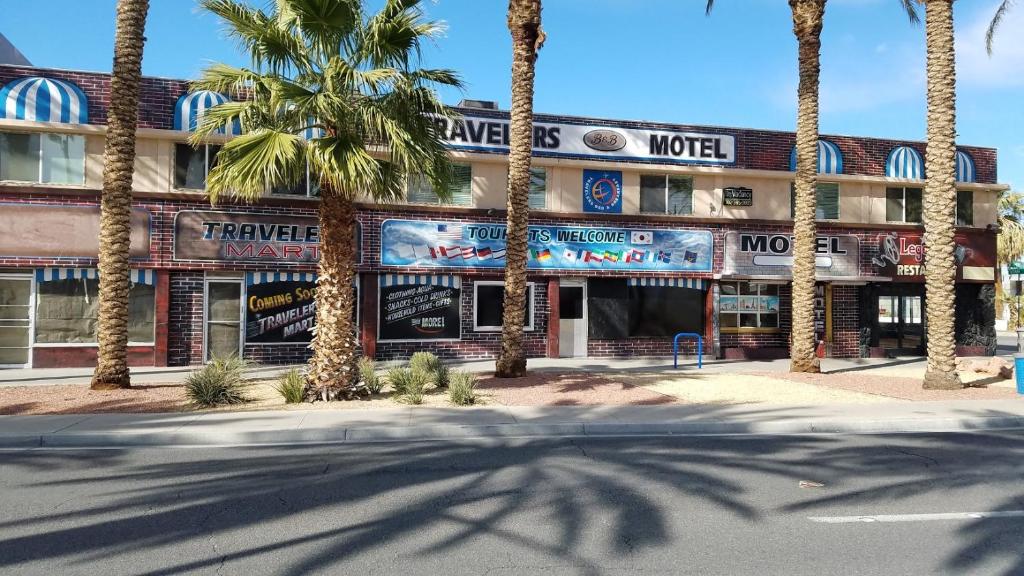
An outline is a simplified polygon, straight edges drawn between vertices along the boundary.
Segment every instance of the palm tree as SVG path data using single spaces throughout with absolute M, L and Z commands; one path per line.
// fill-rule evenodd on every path
M 507 20 L 513 43 L 511 124 L 507 200 L 507 238 L 501 351 L 497 361 L 495 375 L 499 377 L 521 377 L 526 373 L 526 359 L 523 344 L 528 252 L 527 243 L 529 209 L 528 204 L 533 135 L 533 106 L 535 62 L 545 37 L 541 27 L 541 0 L 509 0 Z
M 1002 285 L 1002 270 L 1007 266 L 1021 259 L 1024 255 L 1024 192 L 1002 191 L 999 196 L 997 206 L 999 229 L 999 234 L 997 238 L 997 269 L 998 273 L 996 279 L 997 311 L 1001 313 L 1005 304 L 1009 304 L 1009 319 L 1008 328 L 1016 328 L 1018 324 L 1016 303 L 1020 296 L 1011 296 L 1004 291 Z
M 98 349 L 97 363 L 91 383 L 92 390 L 130 388 L 130 376 L 127 359 L 130 276 L 129 263 L 130 223 L 136 134 L 145 28 L 149 0 L 117 0 L 116 26 L 110 101 L 104 155 L 103 188 L 101 199 L 101 220 L 99 240 L 99 305 L 97 331 Z
M 954 230 L 956 197 L 955 174 L 955 56 L 952 0 L 928 0 L 925 4 L 925 20 L 927 67 L 927 120 L 926 179 L 923 208 L 925 257 L 926 319 L 928 328 L 927 351 L 927 366 L 923 386 L 928 389 L 958 389 L 963 387 L 956 370 L 954 320 L 955 289 Z
M 817 152 L 819 136 L 819 112 L 820 38 L 823 22 L 826 0 L 789 0 L 794 26 L 793 30 L 798 42 L 798 67 L 799 75 L 796 138 L 796 165 L 793 224 L 794 240 L 793 244 L 791 356 L 790 371 L 795 372 L 820 372 L 820 366 L 816 353 L 814 311 L 816 219 Z M 707 0 L 707 13 L 713 9 L 714 0 Z
M 993 52 L 993 47 L 995 34 L 1004 17 L 1015 4 L 1017 0 L 1003 0 L 994 14 L 986 33 L 986 47 L 990 56 Z
M 438 23 L 426 20 L 417 0 L 387 0 L 380 12 L 365 17 L 360 0 L 278 0 L 265 13 L 241 0 L 200 0 L 203 7 L 226 21 L 228 34 L 237 40 L 252 61 L 249 68 L 215 64 L 205 70 L 195 88 L 244 95 L 239 101 L 222 104 L 208 111 L 194 138 L 199 142 L 238 119 L 246 132 L 223 145 L 207 183 L 212 202 L 226 191 L 250 201 L 260 198 L 271 186 L 296 184 L 308 170 L 320 176 L 320 255 L 316 308 L 316 328 L 308 370 L 308 384 L 324 400 L 353 394 L 357 380 L 357 347 L 353 321 L 356 223 L 354 202 L 359 196 L 382 202 L 403 200 L 407 177 L 423 173 L 444 198 L 451 175 L 451 165 L 435 120 L 452 115 L 436 94 L 435 86 L 462 87 L 459 78 L 449 70 L 420 68 L 420 46 L 444 31 Z M 313 138 L 302 138 L 305 131 L 320 131 Z

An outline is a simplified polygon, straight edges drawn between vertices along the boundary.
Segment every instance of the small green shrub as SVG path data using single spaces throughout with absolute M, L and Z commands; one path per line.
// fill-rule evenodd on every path
M 462 371 L 451 371 L 450 376 L 450 381 L 448 389 L 449 399 L 453 404 L 462 406 L 475 404 L 476 400 L 475 390 L 476 378 L 474 374 Z
M 424 391 L 430 380 L 429 375 L 420 370 L 416 370 L 406 367 L 404 368 L 394 368 L 388 372 L 388 379 L 397 394 L 401 395 L 406 402 L 413 404 L 418 404 L 422 403 Z
M 378 394 L 382 391 L 385 384 L 384 380 L 377 375 L 375 363 L 373 359 L 367 357 L 359 358 L 358 364 L 358 368 L 360 379 L 366 387 L 367 391 L 371 394 Z
M 284 398 L 286 403 L 300 403 L 305 399 L 306 382 L 305 378 L 298 369 L 293 368 L 281 376 L 275 388 L 280 395 Z
M 409 364 L 411 369 L 420 371 L 429 375 L 430 381 L 438 388 L 447 388 L 449 381 L 449 374 L 450 370 L 435 354 L 428 352 L 415 352 L 410 359 Z
M 204 407 L 210 407 L 231 404 L 241 404 L 249 401 L 244 392 L 245 383 L 244 378 L 244 370 L 247 366 L 246 362 L 236 357 L 214 358 L 204 367 L 191 373 L 185 380 L 186 395 L 192 404 Z

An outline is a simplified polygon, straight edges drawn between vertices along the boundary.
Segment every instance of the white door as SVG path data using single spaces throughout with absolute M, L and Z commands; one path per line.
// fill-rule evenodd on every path
M 559 287 L 559 308 L 558 312 L 559 330 L 559 357 L 587 357 L 587 319 L 586 286 L 585 281 L 562 280 Z
M 31 363 L 31 347 L 33 292 L 33 281 L 31 276 L 19 275 L 0 275 L 0 367 L 15 368 L 29 367 Z
M 231 279 L 208 279 L 206 283 L 205 314 L 205 360 L 209 361 L 213 357 L 224 358 L 232 356 L 241 356 L 242 346 L 242 281 Z

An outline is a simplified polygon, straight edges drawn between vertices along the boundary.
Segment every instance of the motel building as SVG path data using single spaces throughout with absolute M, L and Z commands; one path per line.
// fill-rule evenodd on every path
M 538 114 L 535 120 L 526 348 L 530 357 L 597 357 L 669 355 L 676 332 L 701 333 L 708 353 L 724 359 L 786 357 L 790 338 L 794 134 L 764 130 L 610 120 Z M 186 81 L 146 77 L 142 85 L 131 232 L 130 357 L 133 366 L 199 365 L 214 355 L 238 354 L 266 364 L 305 361 L 313 318 L 319 236 L 315 177 L 287 190 L 271 190 L 259 204 L 210 204 L 203 193 L 207 173 L 228 133 L 195 148 L 186 142 L 204 110 L 229 98 L 223 94 L 189 91 Z M 96 353 L 98 227 L 105 125 L 111 94 L 108 74 L 0 65 L 0 367 L 92 366 Z M 440 122 L 457 168 L 448 205 L 420 178 L 410 179 L 407 202 L 399 205 L 359 204 L 358 323 L 362 352 L 380 359 L 402 358 L 423 349 L 447 358 L 492 358 L 500 349 L 509 114 L 486 102 L 466 101 L 458 122 Z M 816 326 L 822 355 L 844 358 L 923 353 L 925 303 L 921 215 L 924 143 L 824 134 L 818 145 Z M 957 151 L 956 337 L 960 354 L 992 354 L 995 348 L 994 295 L 998 182 L 995 149 L 963 145 Z

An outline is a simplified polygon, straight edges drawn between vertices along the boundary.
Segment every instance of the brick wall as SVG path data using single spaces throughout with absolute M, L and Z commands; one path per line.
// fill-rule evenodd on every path
M 170 305 L 168 323 L 169 327 L 168 346 L 168 365 L 173 366 L 184 366 L 203 364 L 203 297 L 204 273 L 194 272 L 176 272 L 171 275 L 170 284 Z
M 853 358 L 860 357 L 860 351 L 859 342 L 860 338 L 859 321 L 858 287 L 853 286 L 833 285 L 832 290 L 832 335 L 831 356 L 837 358 Z
M 736 161 L 733 167 L 738 168 L 789 171 L 790 154 L 796 137 L 790 132 L 613 120 L 543 114 L 536 114 L 537 122 L 551 122 L 601 125 L 626 128 L 678 130 L 733 135 L 736 139 Z M 89 101 L 89 124 L 105 124 L 110 96 L 109 75 L 100 73 L 11 66 L 0 66 L 0 85 L 24 76 L 47 76 L 76 83 L 85 92 Z M 172 129 L 174 108 L 177 98 L 188 91 L 188 82 L 183 80 L 145 77 L 142 84 L 139 123 L 139 128 Z M 908 144 L 904 141 L 831 135 L 821 135 L 839 146 L 844 155 L 844 174 L 884 175 L 884 163 L 889 152 L 896 146 Z M 975 160 L 978 183 L 993 183 L 997 181 L 995 148 L 960 146 Z M 472 110 L 474 115 L 507 118 L 509 113 Z M 916 142 L 910 144 L 924 155 L 924 143 Z

